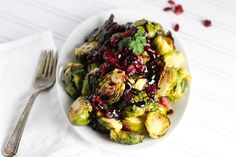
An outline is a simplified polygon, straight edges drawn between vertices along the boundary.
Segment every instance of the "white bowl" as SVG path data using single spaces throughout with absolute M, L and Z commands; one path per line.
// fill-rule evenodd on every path
M 68 107 L 72 103 L 72 99 L 69 97 L 65 91 L 64 85 L 60 79 L 60 75 L 64 67 L 69 61 L 73 60 L 73 56 L 72 51 L 75 46 L 84 42 L 85 37 L 94 29 L 103 24 L 104 22 L 110 15 L 112 12 L 116 18 L 114 20 L 120 24 L 123 24 L 127 22 L 131 22 L 140 19 L 145 18 L 149 20 L 156 21 L 163 25 L 166 30 L 166 27 L 165 21 L 158 21 L 154 16 L 134 11 L 126 10 L 110 10 L 112 11 L 107 11 L 96 15 L 89 18 L 77 26 L 75 30 L 70 34 L 65 43 L 60 53 L 58 64 L 57 73 L 57 80 L 56 85 L 57 83 L 60 104 L 63 110 L 66 119 L 67 119 Z M 118 144 L 110 140 L 109 136 L 105 136 L 95 131 L 89 126 L 78 126 L 70 125 L 81 137 L 90 142 L 106 149 L 114 151 L 121 151 L 138 150 L 142 148 L 149 147 L 153 145 L 161 143 L 160 141 L 165 137 L 169 135 L 175 128 L 182 117 L 187 105 L 190 92 L 190 84 L 187 90 L 186 88 L 186 92 L 182 99 L 176 102 L 174 106 L 174 113 L 169 116 L 171 121 L 171 125 L 167 134 L 163 137 L 159 139 L 155 139 L 145 138 L 142 144 L 132 145 L 124 145 Z M 175 45 L 177 49 L 186 55 L 181 45 L 174 32 L 172 32 L 175 41 Z M 185 64 L 185 69 L 189 70 L 187 60 Z

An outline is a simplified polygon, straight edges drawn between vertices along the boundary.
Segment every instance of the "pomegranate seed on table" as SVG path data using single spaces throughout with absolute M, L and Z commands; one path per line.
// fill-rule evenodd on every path
M 174 31 L 177 31 L 175 32 L 179 31 L 180 26 L 178 25 L 180 24 L 175 24 L 174 29 Z
M 168 0 L 168 3 L 172 5 L 174 5 L 176 3 L 172 0 Z
M 212 25 L 211 20 L 206 19 L 204 20 L 203 21 L 203 25 L 206 27 L 210 27 Z
M 179 4 L 175 6 L 174 9 L 175 14 L 179 15 L 183 13 L 184 11 L 182 5 Z
M 167 11 L 171 11 L 172 9 L 172 7 L 166 7 L 162 10 Z

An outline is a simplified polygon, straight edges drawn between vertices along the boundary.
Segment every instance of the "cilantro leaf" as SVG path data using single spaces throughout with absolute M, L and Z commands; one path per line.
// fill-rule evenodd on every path
M 134 41 L 133 39 L 129 46 L 129 49 L 133 51 L 133 53 L 138 54 L 136 55 L 140 55 L 144 50 L 144 45 L 146 44 L 146 40 L 145 37 L 142 36 L 144 32 L 143 30 L 139 30 L 134 36 Z
M 128 46 L 130 51 L 131 49 L 135 54 L 140 55 L 144 50 L 144 45 L 147 43 L 145 37 L 143 37 L 144 32 L 146 31 L 143 30 L 139 30 L 135 33 L 134 37 L 127 37 L 123 39 L 118 43 L 120 52 L 124 47 Z

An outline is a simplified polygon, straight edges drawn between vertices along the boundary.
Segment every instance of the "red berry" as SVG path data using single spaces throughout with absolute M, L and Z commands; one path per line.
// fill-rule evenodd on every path
M 172 7 L 166 7 L 162 10 L 167 11 L 171 11 L 172 9 Z
M 172 0 L 168 0 L 168 3 L 172 5 L 174 5 L 176 3 Z
M 128 125 L 124 124 L 122 129 L 128 132 L 132 131 L 131 130 L 131 129 Z
M 157 88 L 156 85 L 152 84 L 149 84 L 146 88 L 145 90 L 147 94 L 148 93 L 151 97 L 155 96 L 156 92 L 157 92 Z
M 206 19 L 204 20 L 203 21 L 203 25 L 206 27 L 210 27 L 212 25 L 211 20 Z
M 179 5 L 175 5 L 174 10 L 174 12 L 178 15 L 182 14 L 184 11 L 182 5 L 178 4 Z
M 177 31 L 175 32 L 179 31 L 179 26 L 180 28 L 179 24 L 176 24 L 174 27 L 174 31 Z

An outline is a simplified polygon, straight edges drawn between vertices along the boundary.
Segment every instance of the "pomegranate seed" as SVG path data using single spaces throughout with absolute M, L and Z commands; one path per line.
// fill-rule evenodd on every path
M 160 99 L 160 103 L 165 107 L 166 107 L 168 111 L 173 109 L 172 106 L 172 104 L 168 101 L 166 97 L 161 97 Z
M 206 27 L 210 27 L 212 25 L 211 20 L 206 19 L 203 21 L 203 25 Z
M 132 64 L 129 66 L 128 67 L 126 70 L 128 73 L 132 73 L 135 72 L 135 68 L 133 64 Z
M 174 5 L 176 3 L 172 0 L 168 0 L 168 3 L 172 5 Z
M 172 9 L 172 7 L 165 7 L 163 10 L 167 12 L 167 11 L 171 11 Z
M 174 27 L 174 31 L 177 31 L 175 32 L 179 31 L 179 24 L 176 24 Z
M 124 124 L 122 129 L 129 132 L 131 131 L 131 129 L 128 125 Z
M 174 7 L 174 12 L 178 15 L 182 14 L 184 11 L 182 5 L 179 4 Z

